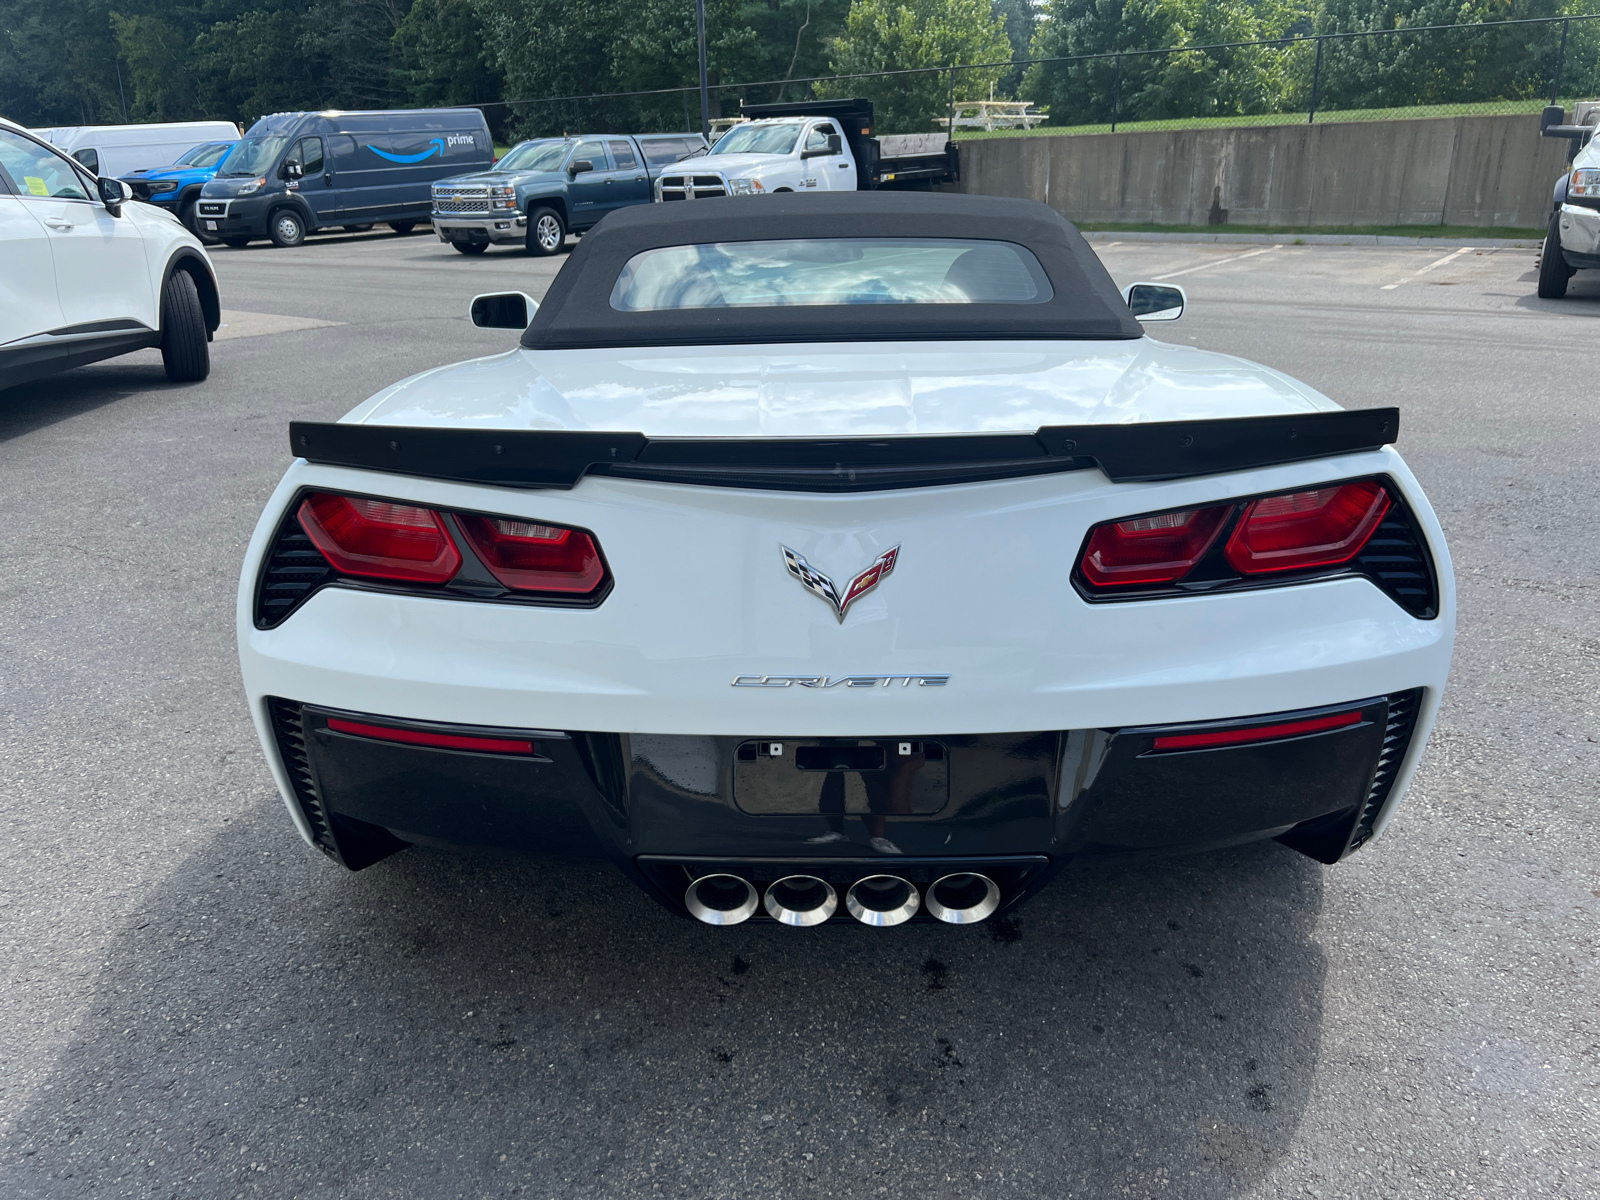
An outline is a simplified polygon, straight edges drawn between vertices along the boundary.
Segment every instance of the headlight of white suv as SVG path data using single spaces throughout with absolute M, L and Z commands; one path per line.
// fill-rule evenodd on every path
M 735 179 L 729 181 L 729 195 L 744 195 L 761 194 L 765 190 L 761 181 L 754 179 Z
M 1600 197 L 1600 168 L 1581 168 L 1573 171 L 1568 188 L 1568 196 L 1592 199 Z
M 492 208 L 505 210 L 514 209 L 516 205 L 516 196 L 514 187 L 506 185 L 496 185 L 489 188 Z
M 240 188 L 237 194 L 239 196 L 246 196 L 255 193 L 265 186 L 267 181 L 265 177 L 259 177 L 246 183 Z

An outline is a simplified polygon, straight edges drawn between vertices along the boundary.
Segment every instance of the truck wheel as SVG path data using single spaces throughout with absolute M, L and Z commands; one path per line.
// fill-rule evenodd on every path
M 1541 253 L 1537 289 L 1538 297 L 1548 299 L 1562 298 L 1566 294 L 1570 277 L 1575 272 L 1567 266 L 1561 251 L 1559 231 L 1559 214 L 1553 214 Z
M 293 209 L 284 208 L 277 211 L 271 216 L 269 224 L 269 236 L 273 244 L 280 248 L 291 248 L 299 245 L 304 241 L 306 234 L 305 222 Z
M 529 215 L 526 237 L 526 249 L 528 254 L 536 256 L 550 256 L 559 252 L 565 241 L 566 229 L 560 214 L 550 207 L 535 208 Z
M 405 236 L 410 234 L 415 228 L 417 223 L 414 221 L 392 221 L 388 223 L 393 232 L 398 235 Z
M 208 376 L 210 367 L 205 316 L 194 280 L 188 272 L 180 269 L 173 272 L 163 287 L 161 308 L 162 322 L 161 352 L 167 376 L 172 382 L 193 382 L 203 380 Z
M 252 239 L 248 237 L 233 236 L 221 238 L 221 241 L 226 245 L 233 248 L 243 248 L 249 245 Z
M 488 243 L 458 242 L 451 243 L 456 250 L 465 255 L 479 255 L 485 253 L 488 247 Z

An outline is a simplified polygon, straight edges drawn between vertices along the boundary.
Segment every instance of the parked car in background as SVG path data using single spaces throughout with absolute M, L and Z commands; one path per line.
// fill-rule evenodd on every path
M 959 180 L 959 156 L 945 132 L 877 137 L 873 134 L 874 108 L 870 99 L 853 99 L 742 106 L 744 119 L 721 136 L 707 154 L 678 170 L 662 171 L 655 187 L 656 199 L 666 202 L 738 195 L 891 189 L 922 189 Z
M 1600 269 L 1600 147 L 1591 140 L 1600 122 L 1600 103 L 1588 102 L 1575 105 L 1571 124 L 1565 123 L 1565 109 L 1558 105 L 1545 107 L 1540 124 L 1541 136 L 1570 140 L 1569 168 L 1556 182 L 1547 234 L 1537 260 L 1537 296 L 1548 299 L 1565 297 L 1570 279 L 1579 269 Z
M 214 176 L 220 163 L 238 139 L 201 143 L 177 158 L 171 166 L 137 170 L 122 176 L 123 181 L 129 184 L 135 199 L 158 205 L 177 216 L 180 221 L 203 241 L 216 241 L 214 235 L 201 235 L 194 220 L 194 206 L 199 197 L 204 184 Z
M 403 235 L 430 217 L 430 184 L 437 179 L 491 166 L 494 160 L 493 143 L 481 110 L 471 108 L 280 114 L 260 118 L 224 160 L 198 200 L 195 215 L 201 231 L 233 247 L 266 237 L 279 247 L 298 246 L 309 233 L 334 227 L 362 231 L 381 221 Z
M 199 144 L 235 140 L 241 135 L 238 126 L 228 121 L 182 122 L 46 128 L 33 130 L 33 134 L 50 143 L 79 162 L 96 176 L 120 178 L 136 171 L 167 166 Z
M 464 254 L 481 254 L 493 243 L 521 243 L 531 255 L 552 255 L 561 248 L 568 232 L 582 232 L 611 210 L 651 202 L 653 181 L 666 167 L 707 148 L 700 134 L 683 134 L 607 135 L 533 140 L 517 145 L 488 170 L 437 181 L 433 186 L 432 222 L 438 236 Z
M 160 347 L 168 378 L 178 382 L 204 379 L 209 371 L 209 340 L 221 322 L 220 298 L 212 267 L 198 241 L 164 210 L 132 202 L 129 186 L 114 177 L 95 178 L 82 165 L 16 125 L 0 119 L 0 311 L 0 390 L 55 372 L 148 347 Z

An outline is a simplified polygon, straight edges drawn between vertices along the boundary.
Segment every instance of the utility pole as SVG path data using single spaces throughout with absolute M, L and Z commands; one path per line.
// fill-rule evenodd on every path
M 702 123 L 702 136 L 709 142 L 710 127 L 708 82 L 707 73 L 707 58 L 705 0 L 696 0 L 698 45 L 698 62 Z

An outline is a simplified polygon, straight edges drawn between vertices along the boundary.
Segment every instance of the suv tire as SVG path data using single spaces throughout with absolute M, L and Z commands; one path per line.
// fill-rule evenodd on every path
M 208 377 L 210 367 L 206 320 L 194 279 L 186 270 L 174 270 L 163 286 L 161 301 L 162 334 L 160 348 L 167 377 L 174 382 L 198 382 Z
M 525 244 L 527 253 L 534 256 L 550 256 L 559 252 L 564 244 L 567 230 L 560 214 L 551 207 L 538 207 L 528 214 Z
M 304 221 L 296 211 L 290 208 L 276 210 L 269 218 L 269 236 L 273 244 L 280 248 L 290 248 L 301 245 L 306 237 L 306 227 Z
M 465 255 L 481 255 L 488 249 L 488 244 L 481 242 L 462 242 L 458 241 L 451 243 L 456 250 Z
M 252 239 L 248 237 L 238 236 L 232 236 L 219 239 L 226 245 L 233 248 L 243 248 L 249 245 Z
M 402 236 L 409 235 L 415 229 L 417 222 L 413 221 L 393 221 L 388 222 L 389 226 L 394 233 Z
M 1561 251 L 1559 229 L 1559 213 L 1552 215 L 1544 244 L 1541 251 L 1538 277 L 1537 294 L 1539 298 L 1556 299 L 1564 297 L 1567 291 L 1569 279 L 1574 272 L 1566 263 Z

